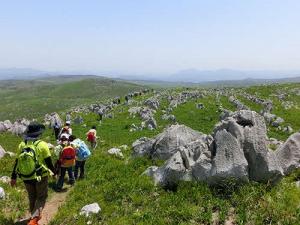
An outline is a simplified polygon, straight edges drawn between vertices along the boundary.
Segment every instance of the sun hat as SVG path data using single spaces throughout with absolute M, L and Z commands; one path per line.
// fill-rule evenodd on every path
M 40 123 L 33 122 L 28 125 L 26 131 L 25 129 L 24 135 L 27 137 L 36 137 L 40 135 L 44 132 L 45 128 L 46 127 L 42 124 L 38 124 Z

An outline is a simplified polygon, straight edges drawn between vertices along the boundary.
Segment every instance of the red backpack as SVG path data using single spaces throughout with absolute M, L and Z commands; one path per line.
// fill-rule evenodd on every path
M 76 165 L 75 164 L 75 159 L 76 153 L 74 148 L 70 146 L 65 146 L 67 147 L 64 147 L 60 155 L 60 159 L 61 165 L 67 167 Z
M 89 132 L 87 135 L 87 139 L 89 142 L 93 142 L 95 140 L 95 136 L 94 132 Z

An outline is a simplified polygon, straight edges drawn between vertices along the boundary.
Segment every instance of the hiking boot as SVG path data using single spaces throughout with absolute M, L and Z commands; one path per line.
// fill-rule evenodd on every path
M 35 217 L 31 219 L 30 220 L 27 225 L 38 225 L 38 221 L 40 220 L 40 217 Z

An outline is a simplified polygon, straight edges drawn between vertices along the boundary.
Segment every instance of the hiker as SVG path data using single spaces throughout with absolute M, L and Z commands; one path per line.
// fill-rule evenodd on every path
M 100 108 L 97 113 L 98 113 L 99 118 L 98 119 L 98 120 L 101 124 L 102 122 L 104 111 L 102 108 Z
M 41 213 L 45 205 L 48 194 L 48 177 L 51 173 L 55 177 L 55 171 L 54 167 L 52 163 L 51 154 L 49 149 L 47 143 L 39 139 L 39 137 L 45 129 L 44 125 L 36 123 L 32 123 L 28 125 L 28 126 L 24 134 L 24 141 L 21 142 L 18 148 L 18 156 L 16 160 L 14 165 L 13 170 L 11 177 L 11 186 L 16 186 L 17 175 L 22 179 L 25 185 L 26 190 L 28 194 L 29 203 L 29 207 L 31 215 L 30 219 L 27 225 L 38 225 L 38 222 L 41 218 Z
M 53 128 L 53 132 L 55 136 L 56 140 L 60 139 L 59 138 L 59 135 L 61 128 L 60 124 L 56 121 L 55 122 Z
M 66 121 L 65 125 L 61 130 L 58 137 L 59 137 L 60 140 L 62 134 L 65 134 L 72 135 L 72 128 L 70 126 L 70 121 Z
M 71 121 L 71 115 L 69 111 L 66 115 L 66 121 Z
M 97 135 L 96 126 L 92 126 L 92 128 L 86 133 L 87 137 L 87 140 L 90 144 L 92 149 L 95 149 L 97 145 Z
M 59 147 L 56 148 L 56 153 L 58 156 L 57 166 L 59 169 L 59 177 L 56 186 L 56 191 L 58 192 L 62 191 L 63 186 L 64 182 L 64 178 L 67 171 L 68 175 L 69 181 L 69 184 L 73 185 L 75 181 L 73 171 L 73 167 L 75 164 L 75 149 L 70 145 L 69 141 L 66 136 L 62 136 L 61 138 Z
M 87 158 L 91 155 L 91 153 L 85 142 L 73 135 L 72 134 L 69 138 L 70 143 L 73 148 L 75 149 L 76 153 L 76 160 L 75 165 L 74 176 L 77 181 L 78 177 L 78 173 L 80 169 L 80 172 L 79 179 L 83 179 L 84 177 L 84 175 L 85 169 L 84 169 Z

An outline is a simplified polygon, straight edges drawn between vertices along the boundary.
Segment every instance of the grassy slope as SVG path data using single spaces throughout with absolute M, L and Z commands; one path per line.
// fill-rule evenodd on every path
M 212 212 L 219 212 L 221 224 L 224 222 L 231 207 L 235 209 L 237 224 L 297 224 L 300 218 L 300 191 L 290 182 L 300 177 L 299 173 L 284 179 L 280 184 L 273 188 L 263 184 L 252 183 L 238 188 L 228 187 L 222 190 L 210 189 L 206 184 L 185 182 L 181 183 L 176 192 L 170 192 L 154 186 L 149 177 L 139 176 L 147 167 L 162 163 L 142 158 L 134 159 L 130 158 L 130 150 L 126 151 L 124 161 L 111 156 L 105 152 L 110 148 L 126 144 L 130 146 L 133 141 L 142 136 L 152 137 L 161 131 L 168 122 L 160 120 L 161 110 L 155 115 L 160 128 L 156 131 L 128 132 L 128 126 L 133 123 L 137 124 L 141 121 L 137 118 L 129 118 L 126 106 L 124 110 L 118 107 L 115 111 L 115 119 L 105 119 L 102 125 L 98 127 L 99 135 L 104 142 L 94 151 L 92 156 L 87 163 L 87 178 L 76 183 L 65 205 L 60 209 L 58 214 L 52 222 L 51 225 L 64 224 L 85 224 L 90 221 L 94 224 L 211 224 Z M 205 133 L 210 133 L 219 117 L 213 95 L 208 97 L 187 103 L 178 107 L 174 112 L 178 121 Z M 24 212 L 25 202 L 19 197 L 24 195 L 24 191 L 18 192 L 4 185 L 12 199 L 0 203 L 0 216 L 4 212 L 9 211 L 0 222 L 9 224 L 10 218 L 14 218 L 19 214 L 12 211 L 19 203 L 20 213 Z M 102 209 L 101 213 L 88 219 L 77 215 L 83 205 L 98 202 Z M 10 150 L 16 147 L 17 138 L 3 135 L 0 138 L 0 143 L 5 143 L 5 147 Z M 88 127 L 95 124 L 96 116 L 91 114 L 83 116 Z M 87 128 L 80 126 L 73 126 L 75 134 L 83 138 Z M 0 174 L 8 175 L 12 159 L 7 159 L 4 169 L 0 168 Z M 224 108 L 233 109 L 232 105 L 227 99 L 222 97 L 221 102 Z M 206 107 L 202 110 L 196 109 L 195 102 L 202 102 Z M 167 103 L 163 103 L 161 109 L 165 108 Z M 45 138 L 51 134 L 45 133 Z M 19 199 L 18 203 L 13 202 Z
M 93 78 L 81 80 L 78 78 L 74 78 L 74 81 L 62 78 L 60 83 L 59 78 L 49 80 L 31 81 L 14 81 L 8 84 L 4 81 L 0 90 L 0 103 L 1 107 L 0 116 L 0 120 L 10 119 L 12 120 L 25 117 L 30 119 L 40 117 L 49 112 L 65 110 L 73 106 L 76 106 L 82 104 L 89 104 L 101 100 L 116 96 L 122 96 L 131 91 L 136 90 L 140 90 L 141 86 L 124 82 L 116 81 L 110 79 L 98 78 Z

